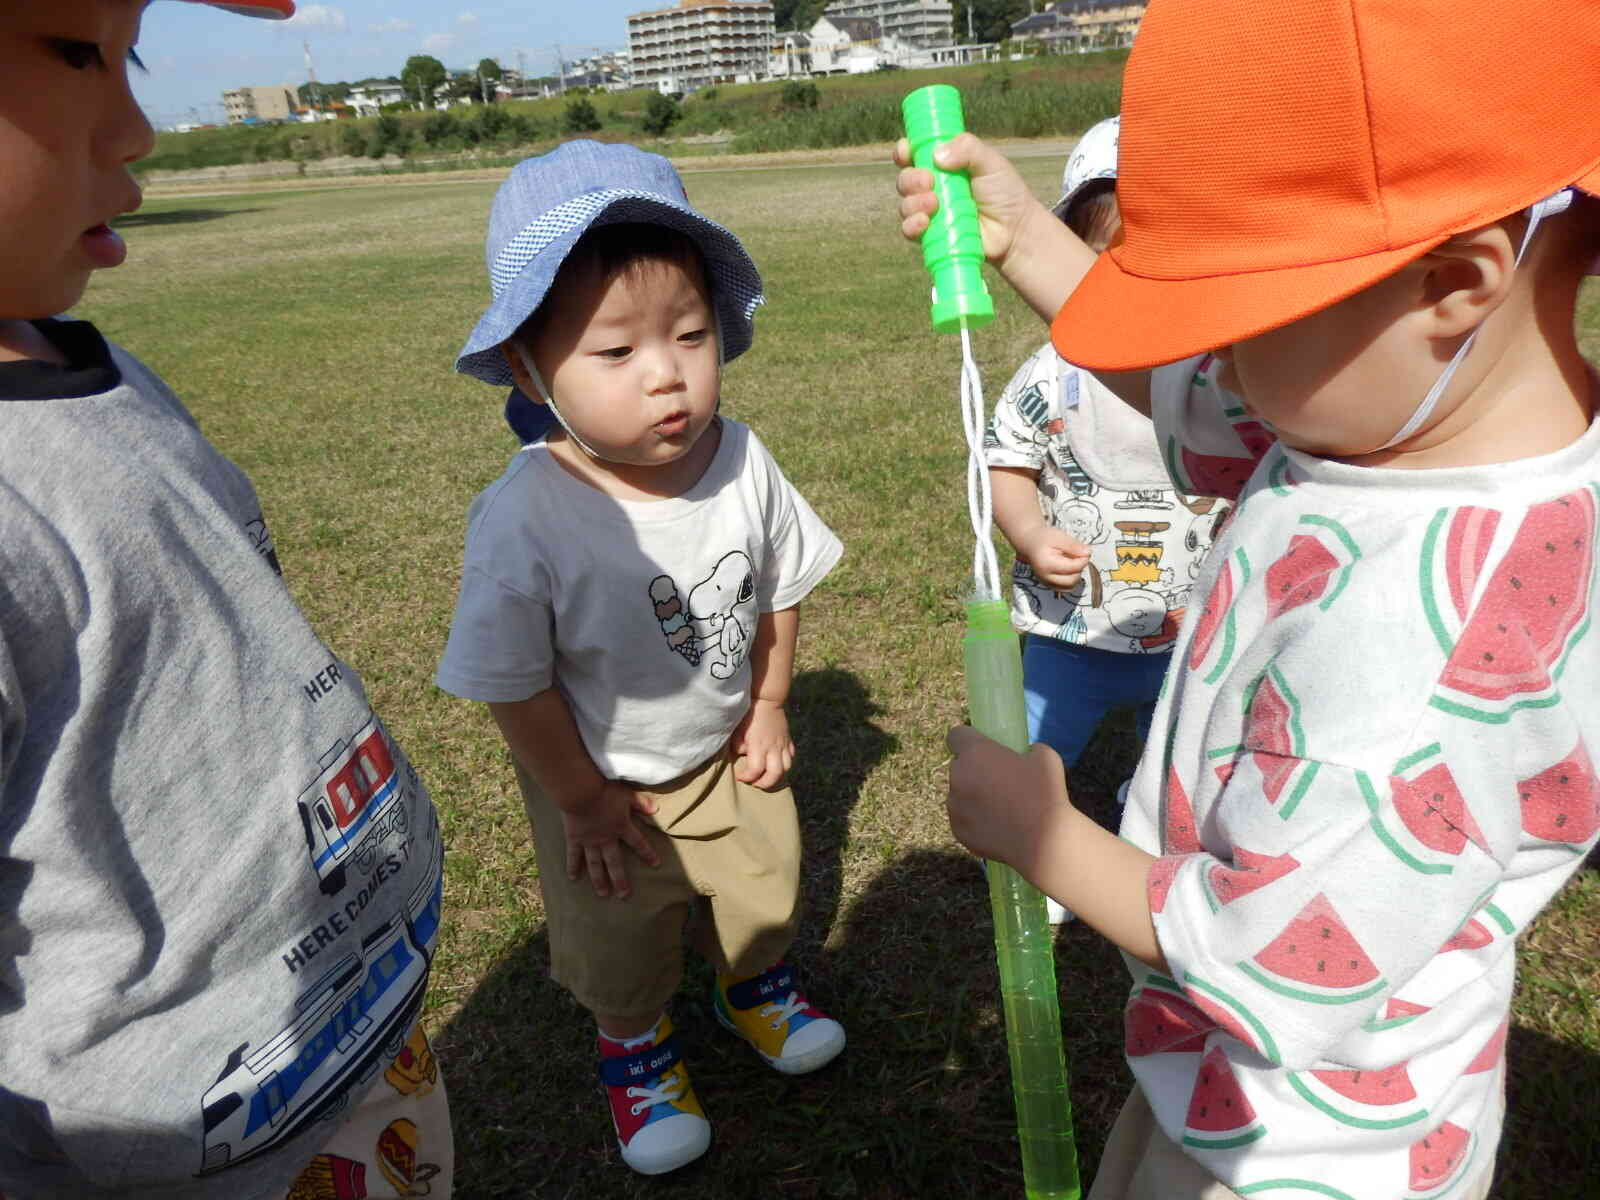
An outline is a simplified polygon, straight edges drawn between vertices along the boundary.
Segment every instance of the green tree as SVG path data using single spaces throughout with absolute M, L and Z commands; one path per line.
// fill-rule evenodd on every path
M 644 116 L 641 123 L 644 132 L 657 137 L 664 136 L 670 126 L 680 118 L 681 112 L 678 103 L 671 98 L 659 92 L 652 91 L 646 103 Z
M 581 97 L 568 103 L 563 114 L 563 127 L 566 133 L 582 133 L 600 130 L 602 123 L 592 103 L 586 98 Z
M 1000 42 L 1010 38 L 1010 24 L 1029 15 L 1032 8 L 1028 0 L 952 0 L 952 30 L 958 43 L 967 41 L 968 9 L 972 12 L 972 34 L 977 42 Z
M 437 58 L 429 55 L 414 55 L 407 59 L 401 74 L 401 82 L 409 96 L 428 106 L 432 105 L 435 92 L 448 78 L 448 71 Z
M 492 103 L 496 100 L 495 85 L 501 81 L 504 73 L 499 63 L 494 58 L 482 58 L 477 67 L 477 75 L 480 81 L 480 90 L 482 98 L 485 103 Z
M 774 17 L 776 29 L 782 31 L 793 30 L 808 31 L 821 14 L 828 0 L 773 0 Z

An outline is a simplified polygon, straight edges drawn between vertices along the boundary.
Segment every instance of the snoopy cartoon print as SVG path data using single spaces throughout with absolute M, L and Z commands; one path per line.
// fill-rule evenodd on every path
M 671 576 L 662 574 L 651 581 L 649 591 L 657 619 L 670 647 L 694 666 L 707 659 L 712 677 L 727 680 L 747 661 L 758 616 L 752 562 L 744 551 L 730 551 L 719 560 L 708 576 L 689 589 L 687 601 L 682 600 Z

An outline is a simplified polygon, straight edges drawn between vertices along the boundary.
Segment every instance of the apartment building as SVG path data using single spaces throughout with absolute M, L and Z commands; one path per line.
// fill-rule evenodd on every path
M 1040 11 L 1013 23 L 1011 27 L 1012 37 L 1019 40 L 1037 39 L 1056 52 L 1123 47 L 1130 46 L 1146 8 L 1145 0 L 1057 0 Z
M 823 16 L 838 26 L 837 18 L 875 20 L 884 36 L 918 47 L 947 46 L 953 41 L 951 0 L 835 0 L 823 9 Z
M 290 84 L 244 87 L 223 92 L 223 103 L 229 125 L 270 121 L 282 121 L 295 119 L 294 115 L 300 104 L 295 87 Z
M 683 0 L 674 7 L 630 15 L 627 19 L 634 86 L 654 87 L 663 92 L 686 92 L 712 84 L 757 78 L 765 72 L 775 33 L 773 6 L 768 0 Z

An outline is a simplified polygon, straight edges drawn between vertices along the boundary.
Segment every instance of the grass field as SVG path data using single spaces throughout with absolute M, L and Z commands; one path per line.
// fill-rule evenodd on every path
M 929 334 L 920 260 L 894 233 L 892 171 L 887 164 L 690 173 L 694 201 L 742 235 L 765 275 L 770 299 L 753 351 L 727 370 L 726 410 L 753 425 L 847 548 L 846 559 L 805 605 L 791 716 L 801 753 L 793 775 L 807 843 L 806 920 L 795 956 L 813 996 L 847 1024 L 851 1048 L 819 1076 L 784 1081 L 716 1027 L 707 1002 L 708 971 L 693 964 L 673 1015 L 717 1140 L 704 1162 L 665 1180 L 637 1180 L 620 1162 L 593 1072 L 591 1024 L 545 976 L 547 946 L 533 857 L 507 759 L 483 709 L 439 693 L 430 682 L 453 609 L 466 505 L 513 451 L 496 392 L 451 373 L 451 362 L 487 295 L 480 241 L 493 184 L 438 182 L 156 201 L 122 223 L 133 249 L 129 266 L 98 279 L 81 310 L 170 380 L 214 440 L 255 478 L 290 586 L 323 637 L 362 674 L 375 704 L 432 788 L 448 839 L 446 914 L 427 1018 L 448 1080 L 456 1124 L 459 1200 L 499 1197 L 943 1198 L 1022 1195 L 985 895 L 975 865 L 950 837 L 943 813 L 944 731 L 962 718 L 957 592 L 971 558 L 961 485 L 955 342 Z M 1600 874 L 1585 870 L 1526 937 L 1511 1048 L 1510 1122 L 1497 1200 L 1593 1195 L 1600 1172 Z M 1061 1000 L 1086 1180 L 1130 1080 L 1120 1050 L 1125 978 L 1119 959 L 1091 930 L 1068 924 L 1057 940 Z M 1135 757 L 1130 720 L 1105 727 L 1072 782 L 1078 800 L 1103 817 Z M 1006 292 L 995 325 L 974 339 L 991 396 L 1044 332 Z M 1051 195 L 1062 164 L 1054 155 L 1019 162 L 1041 195 Z M 1589 292 L 1585 313 L 1589 356 L 1600 359 L 1600 294 Z

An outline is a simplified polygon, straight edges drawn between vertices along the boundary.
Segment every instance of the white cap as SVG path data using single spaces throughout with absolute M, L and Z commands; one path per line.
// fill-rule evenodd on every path
M 1093 182 L 1106 179 L 1115 180 L 1117 176 L 1117 158 L 1120 133 L 1120 115 L 1103 120 L 1092 127 L 1083 135 L 1069 156 L 1062 177 L 1062 194 L 1053 209 L 1058 216 L 1063 216 L 1068 205 L 1084 187 Z

